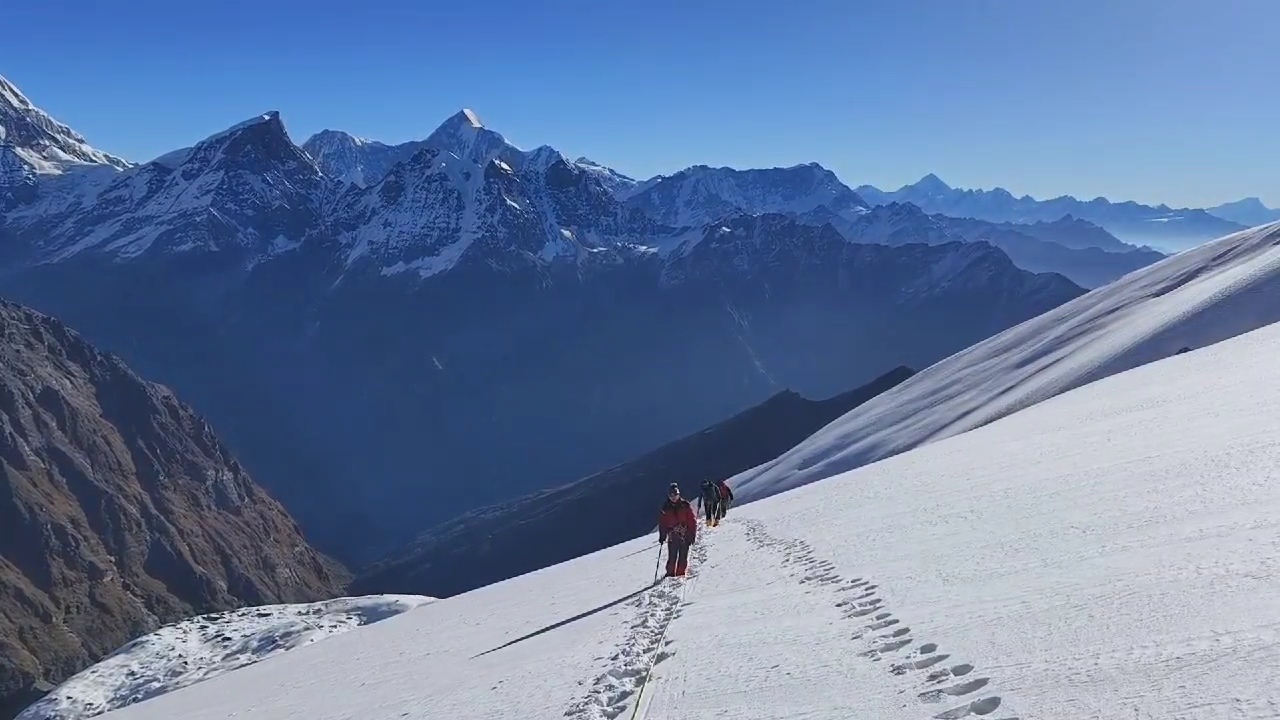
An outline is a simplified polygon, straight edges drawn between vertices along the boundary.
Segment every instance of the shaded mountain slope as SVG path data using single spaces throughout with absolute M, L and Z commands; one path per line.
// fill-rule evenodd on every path
M 725 478 L 781 454 L 840 415 L 908 379 L 914 371 L 901 366 L 859 388 L 825 400 L 809 400 L 792 391 L 779 392 L 765 402 L 699 432 L 667 444 L 636 459 L 575 482 L 511 502 L 474 511 L 423 533 L 415 542 L 370 568 L 353 582 L 353 591 L 368 592 L 378 588 L 428 588 L 437 596 L 452 595 L 584 555 L 645 533 L 654 526 L 656 511 L 668 483 L 677 482 L 692 501 L 703 478 Z
M 251 604 L 321 599 L 339 592 L 347 576 L 341 568 L 311 548 L 285 510 L 254 483 L 202 419 L 165 388 L 145 382 L 115 358 L 99 352 L 60 322 L 12 303 L 0 302 L 0 717 L 8 717 L 49 688 L 134 637 L 191 614 Z

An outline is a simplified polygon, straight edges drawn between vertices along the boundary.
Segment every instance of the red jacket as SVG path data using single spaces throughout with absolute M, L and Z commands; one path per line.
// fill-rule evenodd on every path
M 721 497 L 723 499 L 731 501 L 733 498 L 733 494 L 726 481 L 724 480 L 717 480 L 716 483 L 720 491 Z
M 691 544 L 695 541 L 698 522 L 692 507 L 687 500 L 681 498 L 673 502 L 669 498 L 662 506 L 658 523 L 659 529 L 659 542 L 665 542 L 667 536 L 673 534 L 677 537 L 683 537 L 686 543 Z

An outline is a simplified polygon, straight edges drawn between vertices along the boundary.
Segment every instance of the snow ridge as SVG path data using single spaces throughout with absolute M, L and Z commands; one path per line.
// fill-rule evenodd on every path
M 716 222 L 728 215 L 747 210 L 753 213 L 777 213 L 799 218 L 814 212 L 830 213 L 851 222 L 867 211 L 868 205 L 859 195 L 839 181 L 835 174 L 815 162 L 784 168 L 741 170 L 725 167 L 713 168 L 703 165 L 691 167 L 673 175 L 656 178 L 627 199 L 628 205 L 642 210 L 663 224 L 676 227 L 700 226 Z
M 745 472 L 732 480 L 740 497 L 755 499 L 834 475 L 981 426 L 1077 387 L 1175 354 L 1218 342 L 1280 320 L 1280 223 L 1236 233 L 1150 265 L 936 363 L 899 386 L 847 414 L 774 461 Z
M 33 171 L 40 174 L 59 174 L 75 167 L 87 165 L 102 165 L 121 170 L 131 167 L 131 163 L 93 148 L 84 137 L 37 107 L 14 85 L 4 77 L 0 75 L 0 145 L 9 147 L 28 164 Z
M 164 627 L 125 645 L 113 654 L 62 683 L 55 690 L 22 712 L 17 720 L 82 720 L 153 698 L 369 624 L 398 615 L 435 600 L 421 595 L 379 595 L 333 599 L 314 603 L 259 606 L 193 617 Z

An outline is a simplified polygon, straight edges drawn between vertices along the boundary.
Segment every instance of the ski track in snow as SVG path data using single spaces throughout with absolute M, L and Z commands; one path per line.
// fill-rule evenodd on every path
M 686 579 L 661 578 L 651 589 L 642 592 L 631 604 L 638 609 L 626 638 L 609 657 L 610 666 L 595 678 L 585 697 L 572 705 L 564 715 L 575 720 L 615 720 L 631 707 L 633 698 L 638 702 L 643 699 L 636 697 L 646 683 L 654 667 L 674 655 L 674 650 L 667 649 L 673 642 L 666 634 L 673 621 L 681 616 L 683 600 L 692 592 L 698 578 L 698 569 L 707 558 L 707 535 L 705 527 L 700 530 L 699 539 L 691 549 Z M 662 549 L 662 562 L 665 563 L 666 549 Z
M 800 539 L 783 540 L 768 533 L 761 521 L 743 517 L 738 523 L 743 527 L 749 541 L 760 548 L 782 554 L 784 564 L 800 584 L 812 584 L 829 589 L 838 600 L 834 603 L 845 619 L 853 621 L 856 627 L 850 638 L 861 643 L 866 649 L 859 655 L 875 663 L 888 658 L 896 661 L 888 669 L 894 675 L 918 673 L 927 687 L 916 695 L 924 703 L 939 703 L 972 695 L 988 687 L 991 678 L 974 674 L 974 665 L 967 663 L 943 664 L 953 659 L 934 643 L 920 643 L 913 637 L 910 626 L 905 624 L 888 609 L 877 591 L 880 587 L 870 580 L 860 577 L 846 578 L 837 571 L 834 563 L 818 556 L 808 543 Z M 939 720 L 957 720 L 964 717 L 989 715 L 998 709 L 1002 701 L 1000 695 L 982 695 L 932 715 Z

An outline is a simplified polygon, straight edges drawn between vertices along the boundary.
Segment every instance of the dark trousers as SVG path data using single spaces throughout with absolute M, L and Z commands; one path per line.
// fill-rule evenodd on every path
M 703 498 L 703 506 L 705 513 L 705 518 L 709 521 L 714 518 L 719 516 L 718 512 L 719 498 L 708 499 L 705 495 Z
M 683 538 L 673 535 L 668 538 L 668 550 L 666 570 L 668 576 L 675 575 L 684 575 L 687 567 L 689 546 Z

